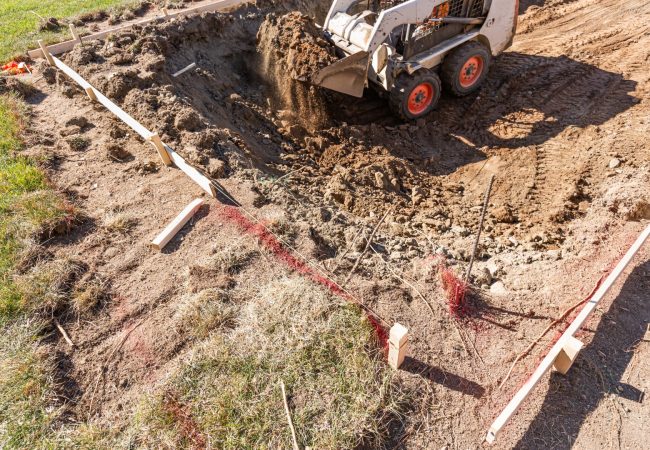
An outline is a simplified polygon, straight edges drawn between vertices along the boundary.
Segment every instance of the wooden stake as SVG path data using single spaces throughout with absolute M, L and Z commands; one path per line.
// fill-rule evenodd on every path
M 42 52 L 43 56 L 48 62 L 50 65 L 54 66 L 55 64 L 51 54 L 48 51 L 42 40 L 38 40 L 37 42 Z
M 205 201 L 200 198 L 190 203 L 156 238 L 152 241 L 151 245 L 158 250 L 162 250 L 166 245 L 178 232 L 194 215 Z
M 294 450 L 300 450 L 297 441 L 295 429 L 292 420 L 288 404 L 286 395 L 284 382 L 280 379 L 280 384 L 283 400 L 285 410 L 292 437 L 292 444 Z
M 388 362 L 391 368 L 398 369 L 404 361 L 407 352 L 408 336 L 408 329 L 399 323 L 395 323 L 390 330 L 388 343 L 389 345 Z
M 153 134 L 149 139 L 155 147 L 158 152 L 161 159 L 163 163 L 167 166 L 171 166 L 172 162 L 167 151 L 164 146 L 158 134 Z
M 566 374 L 572 365 L 576 358 L 578 353 L 582 348 L 584 344 L 579 340 L 572 336 L 566 341 L 566 343 L 554 361 L 553 366 L 557 371 L 563 374 Z
M 82 44 L 82 40 L 78 33 L 77 32 L 75 27 L 74 24 L 70 23 L 69 27 L 74 40 L 78 42 L 78 44 Z
M 87 87 L 84 89 L 89 98 L 93 101 L 97 101 L 97 97 L 92 87 Z
M 574 339 L 574 335 L 582 326 L 586 320 L 628 265 L 650 235 L 650 225 L 648 225 L 608 276 L 573 321 L 554 345 L 533 373 L 519 390 L 492 424 L 487 433 L 486 438 L 487 443 L 493 443 L 497 435 L 544 375 L 553 365 L 558 355 L 565 350 L 566 345 Z
M 56 327 L 62 335 L 65 341 L 67 342 L 70 347 L 74 348 L 75 346 L 74 344 L 65 330 L 56 318 L 54 318 L 53 321 Z
M 164 7 L 162 8 L 161 9 L 165 17 L 169 16 L 168 8 Z

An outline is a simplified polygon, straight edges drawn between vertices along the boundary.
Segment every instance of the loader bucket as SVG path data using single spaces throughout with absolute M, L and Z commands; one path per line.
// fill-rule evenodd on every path
M 364 89 L 367 83 L 367 75 L 369 60 L 369 53 L 362 51 L 346 57 L 328 66 L 314 74 L 309 81 L 312 84 L 357 97 L 362 97 Z

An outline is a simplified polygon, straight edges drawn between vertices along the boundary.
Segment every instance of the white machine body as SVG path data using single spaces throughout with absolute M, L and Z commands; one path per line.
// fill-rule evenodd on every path
M 450 0 L 408 0 L 377 12 L 366 10 L 351 14 L 350 9 L 359 4 L 359 0 L 334 0 L 323 25 L 324 34 L 342 53 L 343 59 L 323 71 L 322 77 L 316 79 L 316 84 L 353 95 L 360 96 L 369 81 L 386 90 L 390 90 L 394 77 L 403 70 L 411 74 L 423 68 L 432 69 L 441 64 L 447 52 L 468 41 L 477 40 L 487 47 L 492 55 L 496 56 L 510 46 L 516 29 L 518 0 L 485 0 L 477 7 L 474 0 L 456 0 L 456 4 L 464 4 L 464 17 L 454 17 L 449 14 Z M 408 55 L 399 51 L 391 40 L 391 34 L 398 30 L 407 30 L 408 39 L 443 23 L 452 23 L 463 30 L 429 47 Z M 477 17 L 468 17 L 467 3 L 475 8 L 471 12 L 481 12 Z M 360 79 L 352 79 L 364 75 L 362 88 Z

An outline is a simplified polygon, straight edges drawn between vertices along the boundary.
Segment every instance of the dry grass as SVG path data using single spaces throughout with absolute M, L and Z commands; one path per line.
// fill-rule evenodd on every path
M 95 274 L 88 274 L 76 284 L 70 296 L 70 304 L 74 313 L 78 316 L 85 316 L 94 310 L 104 298 L 108 297 L 108 281 L 102 277 Z
M 214 330 L 233 327 L 237 313 L 237 306 L 232 303 L 228 292 L 220 289 L 206 289 L 194 295 L 189 294 L 183 297 L 178 305 L 178 309 L 174 317 L 176 325 L 180 332 L 187 333 L 196 338 L 205 338 Z
M 35 448 L 37 443 L 43 444 L 49 434 L 51 424 L 57 417 L 60 410 L 51 406 L 54 395 L 54 382 L 51 376 L 53 372 L 53 363 L 51 357 L 46 355 L 39 347 L 39 337 L 42 324 L 32 319 L 5 326 L 0 334 L 0 448 Z
M 374 330 L 359 310 L 332 297 L 313 284 L 298 276 L 277 279 L 258 288 L 255 296 L 241 309 L 235 329 L 227 333 L 215 333 L 195 350 L 189 359 L 170 380 L 163 390 L 138 416 L 139 443 L 146 447 L 175 447 L 195 445 L 203 439 L 216 448 L 290 448 L 291 444 L 278 383 L 282 378 L 288 387 L 292 411 L 300 445 L 318 448 L 353 448 L 363 440 L 378 444 L 383 425 L 382 416 L 395 412 L 398 396 L 392 388 L 391 377 L 377 349 Z
M 259 251 L 251 246 L 250 242 L 235 241 L 223 248 L 215 249 L 212 255 L 204 261 L 203 266 L 207 268 L 216 270 L 233 275 L 241 271 L 246 266 L 251 263 L 253 259 L 259 256 Z
M 121 235 L 128 235 L 138 223 L 136 218 L 125 212 L 119 210 L 117 211 L 111 211 L 107 212 L 103 220 L 102 225 L 103 229 L 112 234 Z
M 67 306 L 71 290 L 75 282 L 85 270 L 82 263 L 69 259 L 57 259 L 52 261 L 42 262 L 36 265 L 28 272 L 15 278 L 16 284 L 23 300 L 23 310 L 32 312 L 52 314 Z

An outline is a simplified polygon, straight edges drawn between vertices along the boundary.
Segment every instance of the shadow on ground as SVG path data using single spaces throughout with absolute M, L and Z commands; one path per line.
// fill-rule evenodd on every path
M 408 372 L 418 375 L 423 378 L 432 382 L 443 386 L 448 389 L 454 390 L 462 393 L 466 395 L 470 395 L 476 398 L 481 398 L 486 390 L 479 384 L 463 377 L 446 371 L 440 368 L 432 366 L 420 360 L 407 356 L 403 364 L 400 368 Z
M 642 401 L 642 394 L 638 388 L 625 383 L 622 378 L 635 353 L 632 349 L 643 337 L 650 319 L 650 310 L 648 306 L 648 292 L 650 292 L 650 261 L 646 261 L 634 269 L 627 279 L 620 293 L 613 303 L 608 312 L 602 316 L 592 341 L 580 353 L 575 363 L 566 376 L 553 373 L 549 383 L 549 391 L 539 412 L 515 447 L 521 450 L 535 448 L 569 449 L 573 446 L 584 423 L 601 402 L 607 400 L 607 396 L 614 395 L 636 401 Z M 611 420 L 615 422 L 617 412 L 611 409 Z

